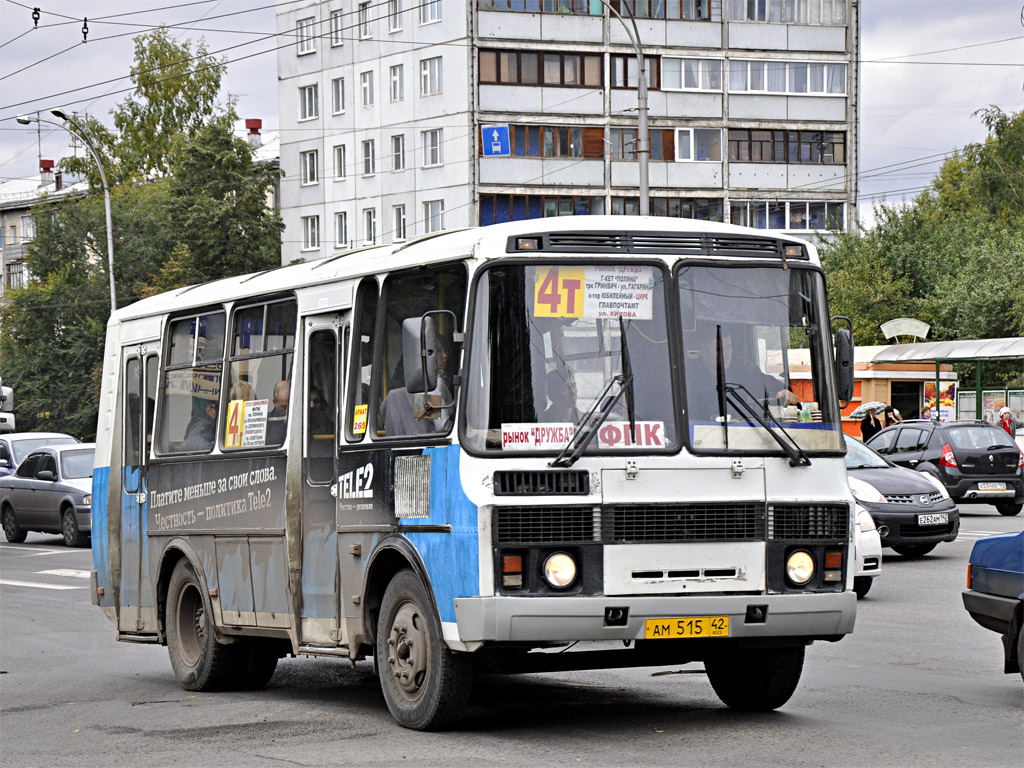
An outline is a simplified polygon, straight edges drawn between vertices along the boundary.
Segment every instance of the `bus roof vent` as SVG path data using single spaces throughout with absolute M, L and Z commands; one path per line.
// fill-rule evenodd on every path
M 784 244 L 800 248 L 800 256 L 794 256 L 790 248 L 786 258 L 805 260 L 809 258 L 806 249 L 797 244 L 787 243 L 769 236 L 745 235 L 726 235 L 695 233 L 607 231 L 563 231 L 524 236 L 513 236 L 508 239 L 506 253 L 532 252 L 602 254 L 624 253 L 639 254 L 663 254 L 693 256 L 721 256 L 767 258 L 782 258 Z
M 493 484 L 494 494 L 500 496 L 575 495 L 588 495 L 590 490 L 588 471 L 565 471 L 543 470 L 541 471 L 495 471 Z

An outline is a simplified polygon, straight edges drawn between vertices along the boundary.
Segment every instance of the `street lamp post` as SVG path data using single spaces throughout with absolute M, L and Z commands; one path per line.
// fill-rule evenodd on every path
M 110 192 L 103 164 L 98 153 L 80 125 L 60 109 L 55 109 L 50 112 L 64 122 L 59 123 L 35 116 L 22 115 L 17 117 L 17 122 L 27 125 L 33 122 L 50 124 L 64 129 L 80 140 L 89 151 L 97 165 L 100 175 L 104 193 L 107 248 L 110 300 L 112 313 L 117 309 L 114 273 L 112 221 Z
M 605 0 L 599 0 L 603 6 L 621 22 L 633 46 L 639 66 L 638 91 L 638 125 L 637 152 L 639 159 L 639 209 L 641 215 L 649 215 L 649 158 L 648 99 L 644 56 L 635 19 L 628 0 L 622 4 L 629 14 L 629 23 Z

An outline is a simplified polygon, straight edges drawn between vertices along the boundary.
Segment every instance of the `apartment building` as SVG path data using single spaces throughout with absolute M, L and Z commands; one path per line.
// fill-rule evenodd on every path
M 286 223 L 282 260 L 323 258 L 346 248 L 397 241 L 436 230 L 555 215 L 639 213 L 637 142 L 639 60 L 626 28 L 632 14 L 645 63 L 650 141 L 650 214 L 706 219 L 803 234 L 849 229 L 854 223 L 857 188 L 858 0 L 439 0 L 310 0 L 278 3 L 277 28 L 281 39 L 294 41 L 278 50 L 282 217 Z

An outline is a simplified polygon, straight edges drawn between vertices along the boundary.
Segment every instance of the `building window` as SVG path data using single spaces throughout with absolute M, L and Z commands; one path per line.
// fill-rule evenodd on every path
M 331 47 L 342 46 L 344 42 L 344 13 L 340 10 L 331 11 L 330 20 Z
M 605 198 L 600 196 L 589 197 L 522 195 L 481 195 L 479 222 L 481 226 L 513 221 L 568 215 L 599 215 L 605 213 Z
M 442 20 L 441 0 L 424 0 L 420 5 L 420 24 L 426 24 Z
M 636 154 L 638 133 L 637 129 L 627 128 L 611 128 L 611 137 L 610 154 L 612 160 L 621 160 L 630 161 L 638 159 Z M 650 141 L 650 161 L 676 161 L 675 144 L 675 129 L 653 129 L 649 131 Z
M 301 182 L 303 185 L 318 184 L 318 150 L 300 152 Z
M 724 201 L 719 198 L 679 198 L 649 197 L 649 204 L 650 214 L 656 216 L 693 219 L 705 221 L 723 221 Z M 639 211 L 639 197 L 611 197 L 611 215 L 637 215 Z
M 510 155 L 514 157 L 552 157 L 598 159 L 603 159 L 605 154 L 604 129 L 599 127 L 510 125 Z M 483 153 L 483 136 L 479 152 Z
M 427 96 L 437 94 L 442 92 L 442 57 L 436 57 L 427 59 L 421 61 L 421 96 Z
M 715 59 L 699 59 L 662 57 L 662 88 L 672 90 L 703 90 L 722 91 L 722 61 Z
M 22 244 L 27 243 L 34 239 L 36 235 L 36 221 L 32 215 L 24 215 L 20 217 L 21 238 L 20 240 Z
M 388 23 L 390 32 L 394 32 L 402 30 L 402 4 L 401 0 L 388 0 Z
M 610 0 L 610 6 L 628 19 L 631 15 L 638 18 L 701 21 L 710 20 L 710 0 L 663 0 Z
M 358 26 L 360 39 L 372 38 L 372 22 L 370 14 L 371 10 L 371 2 L 363 2 L 358 5 Z
M 390 98 L 392 102 L 398 102 L 404 100 L 404 64 L 399 64 L 390 67 Z
M 423 214 L 424 232 L 429 233 L 438 232 L 444 229 L 444 200 L 424 201 L 423 208 Z
M 729 18 L 734 21 L 748 21 L 780 23 L 835 25 L 845 25 L 847 21 L 847 0 L 729 0 Z
M 360 74 L 361 82 L 362 106 L 367 107 L 374 105 L 374 92 L 373 71 L 367 71 Z
M 843 63 L 819 62 L 793 62 L 732 60 L 729 67 L 729 89 L 733 92 L 761 92 L 832 95 L 845 95 L 847 64 Z
M 364 235 L 364 242 L 368 245 L 376 244 L 376 217 L 374 208 L 368 208 L 363 210 Z
M 755 201 L 733 200 L 730 204 L 730 223 L 760 229 L 776 229 L 832 231 L 844 231 L 845 207 L 844 202 L 766 201 Z
M 570 87 L 600 88 L 603 84 L 603 57 L 599 55 L 564 53 L 527 52 L 504 50 L 484 50 L 479 53 L 479 80 L 482 84 L 536 85 Z
M 375 144 L 374 140 L 364 140 L 362 143 L 362 153 L 363 175 L 373 175 L 375 172 Z
M 423 167 L 437 166 L 443 164 L 443 129 L 430 129 L 422 132 L 423 163 Z
M 405 138 L 404 134 L 400 134 L 391 136 L 391 145 L 392 165 L 393 171 L 399 171 L 404 170 L 406 166 L 405 157 Z
M 610 58 L 611 71 L 610 75 L 612 88 L 626 89 L 624 88 L 634 89 L 638 87 L 639 77 L 639 64 L 635 56 L 631 54 L 613 54 Z M 660 88 L 659 65 L 657 57 L 648 57 L 644 59 L 646 81 L 648 89 L 653 90 Z
M 319 113 L 318 98 L 318 84 L 304 86 L 299 88 L 299 120 L 308 120 L 317 118 Z
M 722 134 L 721 129 L 676 129 L 676 161 L 722 161 Z
M 301 218 L 303 235 L 303 243 L 302 250 L 318 250 L 320 245 L 319 234 L 319 216 L 309 216 Z
M 478 0 L 478 9 L 483 10 L 491 10 L 536 13 L 556 13 L 562 15 L 568 14 L 602 16 L 603 8 L 600 3 L 591 4 L 590 0 L 524 0 Z
M 345 90 L 345 81 L 344 77 L 341 77 L 332 79 L 332 110 L 333 114 L 339 114 L 344 112 Z
M 335 145 L 333 149 L 334 165 L 334 176 L 335 180 L 344 180 L 347 175 L 347 153 L 345 145 Z
M 393 241 L 404 241 L 406 238 L 406 214 L 404 205 L 397 205 L 393 207 Z
M 316 21 L 314 17 L 299 19 L 296 23 L 297 51 L 298 55 L 301 55 L 315 52 L 316 48 L 316 35 L 315 31 Z
M 838 132 L 729 129 L 729 160 L 737 162 L 806 164 L 828 164 L 845 165 L 845 133 Z
M 340 249 L 349 247 L 347 212 L 335 212 L 335 247 Z

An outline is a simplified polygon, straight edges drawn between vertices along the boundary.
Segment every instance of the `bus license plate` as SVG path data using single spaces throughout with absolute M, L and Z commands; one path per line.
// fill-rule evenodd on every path
M 918 515 L 918 525 L 936 525 L 948 523 L 948 513 L 936 513 L 934 514 L 924 514 Z
M 645 619 L 645 639 L 664 639 L 718 637 L 725 637 L 729 635 L 729 616 L 710 616 L 700 617 Z
M 978 489 L 981 491 L 1004 491 L 1006 488 L 1005 483 L 1001 482 L 978 482 Z

